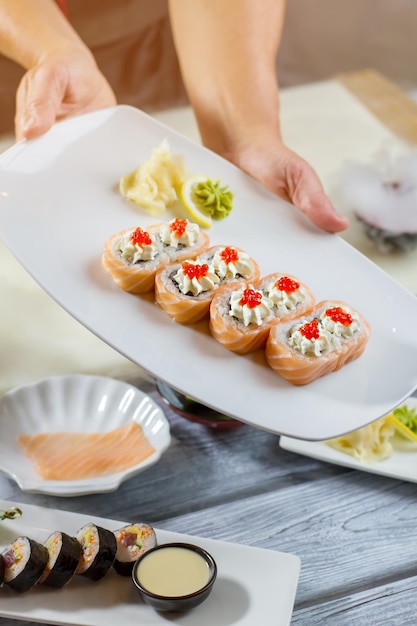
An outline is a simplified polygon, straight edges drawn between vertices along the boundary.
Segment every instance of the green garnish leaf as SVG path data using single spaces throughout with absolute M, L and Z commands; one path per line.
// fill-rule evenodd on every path
M 406 405 L 402 405 L 404 406 L 399 407 L 393 411 L 393 415 L 405 426 L 414 433 L 417 434 L 417 412 L 415 408 L 410 408 Z

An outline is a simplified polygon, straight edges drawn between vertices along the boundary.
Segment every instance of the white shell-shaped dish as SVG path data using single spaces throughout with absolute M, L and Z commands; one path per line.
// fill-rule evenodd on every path
M 124 382 L 106 377 L 83 375 L 68 375 L 47 378 L 9 391 L 0 398 L 0 470 L 14 479 L 23 491 L 43 493 L 60 496 L 68 496 L 115 491 L 121 482 L 156 463 L 170 444 L 170 433 L 169 424 L 163 412 L 151 398 L 135 387 Z M 123 472 L 96 478 L 72 481 L 43 480 L 34 470 L 32 463 L 23 453 L 17 441 L 18 435 L 46 432 L 106 432 L 125 425 L 133 420 L 140 424 L 148 440 L 155 449 L 154 453 L 144 461 Z

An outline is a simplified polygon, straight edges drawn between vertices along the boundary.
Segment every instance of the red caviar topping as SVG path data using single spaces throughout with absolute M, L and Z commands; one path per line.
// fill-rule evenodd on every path
M 176 218 L 171 222 L 170 227 L 170 229 L 173 234 L 178 237 L 179 237 L 183 236 L 186 231 L 186 229 L 188 224 L 188 220 L 184 219 Z
M 276 281 L 275 285 L 278 289 L 287 293 L 290 293 L 295 291 L 300 288 L 300 283 L 286 276 L 283 276 Z
M 209 268 L 208 264 L 194 264 L 187 262 L 183 262 L 182 267 L 183 273 L 190 279 L 196 278 L 200 279 L 207 276 Z
M 299 328 L 299 332 L 307 339 L 310 340 L 314 339 L 318 339 L 320 335 L 319 325 L 317 320 L 313 319 L 312 321 L 304 324 Z
M 251 309 L 255 308 L 261 304 L 262 298 L 262 292 L 248 288 L 243 291 L 243 293 L 239 303 L 242 306 L 246 305 L 247 307 Z
M 146 245 L 150 245 L 152 244 L 152 240 L 148 232 L 143 230 L 143 229 L 139 227 L 135 229 L 135 230 L 131 235 L 131 242 L 135 245 L 143 246 Z
M 225 247 L 221 253 L 220 257 L 221 256 L 222 260 L 226 262 L 227 264 L 235 262 L 239 260 L 239 256 L 238 252 L 235 248 L 229 247 Z
M 339 307 L 332 307 L 334 308 L 327 309 L 325 313 L 333 322 L 342 324 L 344 326 L 348 326 L 352 323 L 353 319 L 351 315 L 344 310 L 343 308 Z

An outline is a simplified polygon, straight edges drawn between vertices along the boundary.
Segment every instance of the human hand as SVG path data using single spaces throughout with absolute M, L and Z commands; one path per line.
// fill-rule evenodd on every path
M 116 105 L 116 99 L 110 86 L 99 70 L 92 56 L 89 51 L 70 49 L 54 53 L 41 60 L 38 64 L 26 72 L 22 79 L 17 91 L 16 101 L 15 132 L 17 140 L 33 138 L 42 134 L 51 128 L 56 121 L 72 116 L 110 106 Z
M 284 145 L 281 141 L 272 138 L 260 143 L 251 143 L 247 148 L 236 151 L 228 158 L 271 191 L 280 197 L 292 203 L 316 225 L 323 230 L 334 233 L 345 230 L 349 223 L 347 218 L 336 211 L 325 192 L 316 172 L 305 160 Z

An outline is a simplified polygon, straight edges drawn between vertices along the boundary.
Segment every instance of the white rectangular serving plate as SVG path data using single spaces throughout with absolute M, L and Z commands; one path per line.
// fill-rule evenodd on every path
M 395 451 L 391 457 L 387 459 L 369 464 L 362 462 L 347 454 L 342 453 L 323 442 L 314 442 L 294 439 L 286 437 L 280 437 L 279 446 L 285 450 L 326 462 L 370 473 L 411 482 L 417 482 L 417 452 L 407 451 Z
M 417 450 L 400 450 L 394 449 L 392 456 L 381 461 L 376 461 L 372 463 L 365 463 L 358 460 L 351 456 L 331 447 L 324 442 L 311 442 L 284 437 L 280 437 L 279 446 L 285 450 L 323 461 L 346 467 L 379 475 L 411 482 L 417 482 Z M 407 404 L 410 408 L 417 407 L 417 398 L 413 397 L 408 399 Z
M 271 432 L 309 440 L 330 438 L 370 423 L 402 402 L 417 386 L 417 334 L 415 330 L 417 299 L 341 238 L 317 230 L 295 208 L 271 194 L 235 166 L 136 109 L 123 105 L 60 122 L 41 138 L 18 144 L 4 153 L 0 159 L 0 237 L 28 272 L 64 309 L 104 341 L 157 378 L 208 407 Z M 372 331 L 366 351 L 358 360 L 304 387 L 291 386 L 268 367 L 262 352 L 242 357 L 226 350 L 210 336 L 207 321 L 187 327 L 177 324 L 155 305 L 153 295 L 133 296 L 120 290 L 100 266 L 104 240 L 122 229 L 138 225 L 145 226 L 173 218 L 169 211 L 162 220 L 123 200 L 118 191 L 119 177 L 146 161 L 164 138 L 168 138 L 172 154 L 182 154 L 189 173 L 202 173 L 229 186 L 235 195 L 233 212 L 225 219 L 215 223 L 209 232 L 212 244 L 238 245 L 259 262 L 262 276 L 278 271 L 295 275 L 311 288 L 317 299 L 340 299 L 360 311 L 370 323 Z
M 111 570 L 102 580 L 95 582 L 78 576 L 61 590 L 44 587 L 36 587 L 31 591 L 19 594 L 4 587 L 0 590 L 0 617 L 55 624 L 66 624 L 76 626 L 155 626 L 172 621 L 179 626 L 251 626 L 257 623 L 267 626 L 289 626 L 291 619 L 300 570 L 300 559 L 295 555 L 186 535 L 156 529 L 158 543 L 177 541 L 194 543 L 204 548 L 212 554 L 218 566 L 218 575 L 212 593 L 204 603 L 190 611 L 166 617 L 144 603 L 130 578 L 120 576 Z M 0 549 L 2 550 L 18 536 L 27 536 L 43 542 L 51 532 L 58 530 L 73 535 L 86 523 L 92 522 L 114 531 L 127 523 L 93 516 L 4 501 L 0 501 L 0 509 L 5 510 L 11 506 L 17 506 L 24 512 L 20 519 L 0 521 Z

